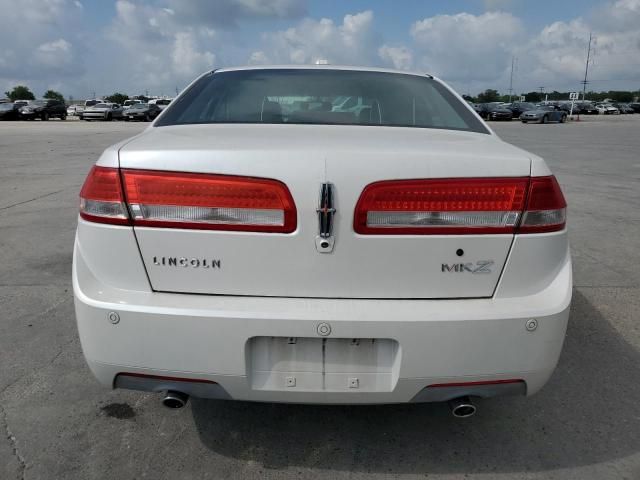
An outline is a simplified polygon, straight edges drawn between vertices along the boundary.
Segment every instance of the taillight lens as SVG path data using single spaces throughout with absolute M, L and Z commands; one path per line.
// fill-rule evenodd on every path
M 401 235 L 406 234 L 431 235 L 440 234 L 476 234 L 533 233 L 555 231 L 564 228 L 566 203 L 555 178 L 551 176 L 532 178 L 471 178 L 384 181 L 367 185 L 357 204 L 354 219 L 354 230 L 361 234 Z
M 296 229 L 296 208 L 288 188 L 279 181 L 268 179 L 235 176 L 136 170 L 122 170 L 123 182 L 126 198 L 134 225 L 169 228 L 204 229 L 290 233 Z
M 437 179 L 388 181 L 373 183 L 365 188 L 356 207 L 354 226 L 355 232 L 363 234 L 469 234 L 512 233 L 517 225 L 524 208 L 528 178 L 492 178 L 472 179 L 461 179 Z
M 89 173 L 81 190 L 80 195 L 80 215 L 83 219 L 94 222 L 123 225 L 129 224 L 129 219 L 124 201 L 118 169 L 94 166 Z
M 138 170 L 122 170 L 95 166 L 88 175 L 80 195 L 80 214 L 85 220 L 102 223 L 169 228 L 225 230 L 288 233 L 295 231 L 297 220 L 295 204 L 287 187 L 279 181 L 268 179 L 234 176 Z
M 517 233 L 537 233 L 557 231 L 564 229 L 566 222 L 566 202 L 558 182 L 554 176 L 549 176 L 545 177 L 531 177 L 527 206 Z

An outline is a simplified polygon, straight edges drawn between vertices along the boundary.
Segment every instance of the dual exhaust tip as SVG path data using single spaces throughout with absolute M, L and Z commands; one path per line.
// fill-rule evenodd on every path
M 189 395 L 177 391 L 173 391 L 169 390 L 171 391 L 167 391 L 161 403 L 166 407 L 170 409 L 180 409 L 184 407 L 189 399 Z
M 448 402 L 449 407 L 453 416 L 457 418 L 468 418 L 472 416 L 476 413 L 477 409 L 475 405 L 468 396 L 464 396 L 453 399 Z
M 457 418 L 468 418 L 472 416 L 476 413 L 477 409 L 475 405 L 468 396 L 464 396 L 453 399 L 448 402 L 449 407 L 453 416 Z M 162 404 L 169 409 L 180 409 L 185 406 L 189 399 L 189 395 L 176 391 L 169 390 L 165 395 L 162 401 Z

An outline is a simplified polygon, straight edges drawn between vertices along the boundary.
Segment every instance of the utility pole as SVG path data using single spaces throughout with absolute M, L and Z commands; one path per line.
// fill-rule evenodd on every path
M 515 56 L 512 56 L 511 69 L 510 77 L 509 98 L 509 103 L 511 103 L 512 102 L 513 86 L 514 66 L 516 61 L 517 60 Z
M 543 98 L 545 86 L 542 86 L 538 87 L 540 91 L 540 95 L 541 103 L 543 100 Z
M 591 52 L 592 36 L 592 31 L 589 36 L 589 38 L 587 56 L 585 68 L 585 72 L 584 79 L 581 83 L 583 84 L 583 101 L 585 101 L 586 91 L 586 87 L 588 83 L 587 76 L 588 78 L 588 70 L 590 59 Z

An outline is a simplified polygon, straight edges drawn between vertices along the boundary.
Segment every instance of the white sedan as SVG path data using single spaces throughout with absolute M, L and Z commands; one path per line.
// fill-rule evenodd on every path
M 80 115 L 80 119 L 88 121 L 93 120 L 101 120 L 110 121 L 114 119 L 123 119 L 123 108 L 119 104 L 111 103 L 98 103 L 83 110 Z
M 85 357 L 96 378 L 107 387 L 162 392 L 165 406 L 182 407 L 190 396 L 272 402 L 355 404 L 449 401 L 454 415 L 461 417 L 475 413 L 474 397 L 535 394 L 547 382 L 557 363 L 565 336 L 572 291 L 572 269 L 565 221 L 566 203 L 557 181 L 541 158 L 503 142 L 453 90 L 433 76 L 376 69 L 323 66 L 255 67 L 216 70 L 199 77 L 140 135 L 107 148 L 94 166 L 82 187 L 73 268 L 73 283 L 78 327 Z M 357 112 L 331 111 L 335 100 L 348 95 L 368 106 Z
M 598 110 L 599 114 L 608 115 L 616 115 L 620 114 L 620 110 L 616 107 L 610 104 L 598 104 L 597 103 L 596 108 Z

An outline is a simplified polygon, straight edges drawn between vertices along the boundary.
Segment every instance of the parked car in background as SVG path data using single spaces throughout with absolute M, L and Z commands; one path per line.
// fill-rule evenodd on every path
M 21 106 L 14 103 L 0 103 L 0 120 L 17 120 L 20 118 L 20 114 L 19 110 Z
M 574 108 L 574 114 L 587 115 L 598 115 L 599 113 L 598 109 L 596 108 L 594 103 L 587 101 L 583 101 L 581 102 L 576 102 Z
M 449 401 L 455 417 L 474 414 L 473 397 L 536 394 L 548 380 L 556 367 L 565 336 L 572 294 L 571 260 L 566 223 L 566 203 L 559 185 L 542 158 L 502 141 L 447 84 L 426 74 L 321 65 L 292 67 L 255 67 L 220 69 L 201 76 L 143 133 L 106 149 L 88 175 L 80 194 L 78 226 L 74 244 L 73 283 L 76 316 L 82 349 L 91 371 L 105 387 L 162 392 L 164 406 L 183 407 L 189 396 L 272 402 L 340 404 L 373 404 Z M 303 97 L 329 103 L 346 92 L 376 107 L 360 112 L 294 109 L 291 99 Z M 536 415 L 537 401 L 527 413 Z
M 633 109 L 635 113 L 640 113 L 640 103 L 639 103 L 633 102 L 635 103 L 630 103 L 629 106 Z
M 559 107 L 554 105 L 537 105 L 535 109 L 527 111 L 520 116 L 521 123 L 546 123 L 553 122 L 564 123 L 567 118 L 567 113 Z
M 29 105 L 32 101 L 30 100 L 16 100 L 14 103 L 20 107 Z
M 138 105 L 144 103 L 140 100 L 136 99 L 129 99 L 125 101 L 124 102 L 122 106 L 123 106 L 123 110 L 127 110 L 131 107 L 135 105 Z
M 124 120 L 130 120 L 151 121 L 157 117 L 162 111 L 158 105 L 154 104 L 135 104 L 130 106 L 130 108 L 124 111 Z
M 513 118 L 513 114 L 510 109 L 506 108 L 502 102 L 494 102 L 490 103 L 482 104 L 481 109 L 479 113 L 481 117 L 488 121 L 490 120 L 497 121 L 509 121 Z
M 162 110 L 168 106 L 171 102 L 174 99 L 153 99 L 148 101 L 149 104 L 154 104 L 156 105 Z
M 123 119 L 123 108 L 119 104 L 111 103 L 99 103 L 85 109 L 82 114 L 82 119 L 87 121 L 94 120 L 101 120 L 110 121 L 116 119 Z
M 63 101 L 52 99 L 44 99 L 32 101 L 28 104 L 20 108 L 20 118 L 28 120 L 33 120 L 37 118 L 46 121 L 52 118 L 59 118 L 62 120 L 66 120 L 67 116 L 67 111 L 66 106 Z
M 596 104 L 596 107 L 599 113 L 599 114 L 608 115 L 615 115 L 620 114 L 620 110 L 612 105 L 611 104 L 603 103 L 599 103 L 601 104 Z
M 509 108 L 513 114 L 513 118 L 518 119 L 522 113 L 526 111 L 535 109 L 535 105 L 531 103 L 525 102 L 513 102 Z
M 635 111 L 629 104 L 625 103 L 612 103 L 611 105 L 618 109 L 621 115 L 622 114 L 633 114 L 636 112 Z
M 79 114 L 82 110 L 81 110 L 79 105 L 71 105 L 67 107 L 67 115 L 70 116 L 78 116 Z

